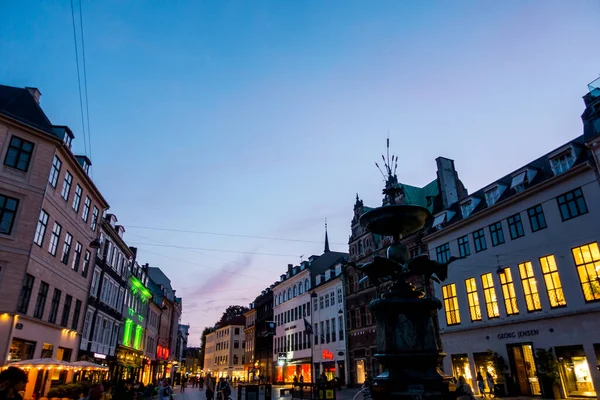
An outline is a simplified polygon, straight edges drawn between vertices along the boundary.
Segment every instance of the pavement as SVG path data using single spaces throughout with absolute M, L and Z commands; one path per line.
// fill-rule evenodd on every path
M 180 387 L 176 387 L 173 394 L 175 400 L 206 400 L 205 392 L 204 389 L 192 388 L 188 386 L 182 394 L 180 391 Z M 359 389 L 350 389 L 344 388 L 341 390 L 336 392 L 336 400 L 353 400 L 355 396 L 359 391 Z M 280 390 L 284 386 L 273 386 L 272 391 L 273 395 L 272 399 L 277 400 L 290 400 L 292 399 L 291 395 L 280 396 Z M 237 389 L 233 388 L 231 396 L 230 396 L 232 400 L 237 400 Z M 357 400 L 363 400 L 362 395 L 358 395 Z

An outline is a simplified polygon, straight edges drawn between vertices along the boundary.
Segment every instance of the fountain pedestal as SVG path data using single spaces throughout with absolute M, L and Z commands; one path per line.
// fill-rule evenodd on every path
M 372 262 L 364 264 L 361 268 L 371 281 L 379 285 L 392 283 L 388 290 L 379 298 L 369 304 L 376 321 L 377 349 L 375 356 L 382 365 L 384 372 L 375 378 L 371 389 L 375 400 L 416 399 L 447 399 L 453 397 L 449 389 L 451 377 L 444 375 L 440 369 L 441 361 L 445 355 L 442 350 L 439 330 L 437 322 L 437 312 L 442 306 L 440 300 L 416 289 L 407 279 L 413 276 L 423 276 L 427 286 L 432 278 L 439 281 L 445 279 L 447 272 L 447 265 L 431 260 L 426 256 L 418 256 L 410 259 L 405 245 L 401 243 L 400 238 L 423 227 L 430 214 L 425 208 L 412 205 L 399 205 L 391 203 L 362 214 L 360 223 L 373 233 L 394 237 L 394 242 L 387 250 L 387 258 L 375 257 Z M 392 185 L 383 192 L 390 198 L 395 198 Z

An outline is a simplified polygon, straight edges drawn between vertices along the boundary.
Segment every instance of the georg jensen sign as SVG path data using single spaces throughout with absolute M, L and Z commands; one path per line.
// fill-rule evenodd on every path
M 510 332 L 501 333 L 497 335 L 497 339 L 506 339 L 519 338 L 535 336 L 539 335 L 539 330 L 537 329 L 529 329 L 531 330 L 527 330 Z

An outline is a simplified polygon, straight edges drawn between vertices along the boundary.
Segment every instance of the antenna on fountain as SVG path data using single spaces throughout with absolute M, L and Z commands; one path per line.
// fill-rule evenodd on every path
M 382 175 L 384 179 L 385 181 L 386 179 L 386 177 L 384 173 L 376 161 L 375 164 L 378 169 Z
M 390 140 L 389 135 L 389 131 L 388 129 L 388 134 L 386 146 L 387 153 L 387 157 L 388 165 L 390 160 L 389 154 Z

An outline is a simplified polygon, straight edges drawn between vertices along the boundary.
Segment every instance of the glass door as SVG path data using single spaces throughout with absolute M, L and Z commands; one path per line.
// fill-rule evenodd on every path
M 532 344 L 514 344 L 507 346 L 512 371 L 515 376 L 517 385 L 521 395 L 541 395 L 541 390 L 537 376 L 537 372 Z

